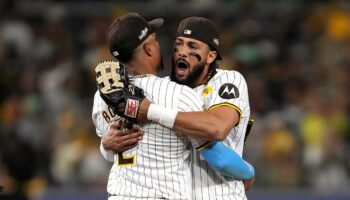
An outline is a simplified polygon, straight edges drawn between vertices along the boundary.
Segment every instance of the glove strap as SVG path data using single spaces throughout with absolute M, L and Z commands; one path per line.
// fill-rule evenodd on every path
M 126 99 L 126 104 L 124 114 L 125 115 L 132 118 L 137 118 L 137 114 L 139 109 L 140 101 L 140 100 L 129 98 Z

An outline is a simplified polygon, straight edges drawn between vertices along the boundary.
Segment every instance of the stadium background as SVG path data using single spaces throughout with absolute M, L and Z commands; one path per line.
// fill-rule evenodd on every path
M 350 85 L 350 1 L 254 0 L 239 1 L 231 0 L 153 0 L 105 1 L 82 0 L 68 1 L 8 1 L 0 1 L 0 185 L 0 199 L 9 199 L 10 195 L 22 190 L 29 199 L 78 199 L 91 200 L 106 198 L 105 190 L 110 164 L 103 159 L 99 152 L 99 140 L 90 121 L 93 97 L 95 89 L 93 67 L 102 60 L 111 59 L 105 43 L 105 30 L 115 17 L 129 11 L 139 12 L 148 19 L 164 17 L 165 23 L 158 33 L 165 58 L 169 57 L 176 27 L 182 18 L 194 15 L 209 17 L 217 24 L 221 35 L 221 53 L 224 59 L 220 63 L 223 68 L 238 70 L 247 78 L 252 114 L 256 122 L 245 148 L 244 157 L 256 166 L 256 182 L 253 189 L 247 193 L 250 199 L 333 199 L 349 199 L 350 195 L 347 191 L 350 185 L 349 173 L 350 165 L 349 91 Z M 167 67 L 163 74 L 169 71 L 169 59 L 164 59 Z

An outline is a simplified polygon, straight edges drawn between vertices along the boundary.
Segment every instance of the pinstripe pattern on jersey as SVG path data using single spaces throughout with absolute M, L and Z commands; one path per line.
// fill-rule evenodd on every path
M 182 134 L 174 132 L 165 127 L 155 123 L 145 123 L 142 127 L 144 134 L 143 138 L 137 146 L 127 151 L 123 152 L 124 156 L 136 155 L 136 164 L 132 166 L 121 166 L 113 165 L 110 174 L 107 187 L 108 193 L 115 196 L 111 196 L 111 199 L 127 199 L 131 198 L 172 199 L 191 199 L 192 190 L 191 185 L 190 154 L 189 139 Z M 135 85 L 143 89 L 146 97 L 156 104 L 167 108 L 176 109 L 180 111 L 201 111 L 203 104 L 199 96 L 190 88 L 176 84 L 168 79 L 164 79 L 153 76 L 148 77 L 138 78 L 131 79 Z M 96 117 L 97 113 L 102 113 L 101 109 L 106 109 L 103 101 L 95 101 L 100 103 L 94 107 L 96 131 L 102 135 L 108 132 L 108 123 L 104 122 L 104 117 Z M 94 98 L 100 98 L 98 94 Z M 119 158 L 115 156 L 116 161 Z
M 236 109 L 240 114 L 240 120 L 238 125 L 234 127 L 224 141 L 224 144 L 235 150 L 238 154 L 242 155 L 245 130 L 249 119 L 250 113 L 248 93 L 246 83 L 242 75 L 236 71 L 221 70 L 217 70 L 216 75 L 209 81 L 207 85 L 203 85 L 199 86 L 195 89 L 199 95 L 203 94 L 203 90 L 206 95 L 202 95 L 204 104 L 206 110 L 212 109 L 217 106 L 228 105 Z M 198 200 L 245 200 L 246 197 L 243 183 L 232 178 L 222 176 L 209 167 L 207 163 L 200 155 L 193 151 L 192 152 L 193 157 L 192 172 L 194 177 L 193 182 L 194 191 L 193 194 L 193 199 Z M 235 85 L 238 89 L 240 94 L 239 98 L 229 99 L 222 99 L 218 93 L 220 86 L 226 83 L 230 83 Z M 204 91 L 206 88 L 210 88 L 210 90 Z
M 114 114 L 112 110 L 106 105 L 100 96 L 99 91 L 96 91 L 94 97 L 94 102 L 92 114 L 92 119 L 93 123 L 95 126 L 97 135 L 101 137 L 106 133 L 109 127 L 110 123 L 110 122 L 118 120 L 120 117 Z M 101 113 L 102 110 L 102 115 Z

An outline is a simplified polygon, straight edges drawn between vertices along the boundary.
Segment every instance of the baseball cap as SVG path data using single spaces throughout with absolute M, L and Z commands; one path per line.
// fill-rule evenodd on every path
M 218 60 L 222 60 L 222 58 L 218 50 L 219 46 L 219 37 L 217 29 L 214 23 L 208 19 L 202 17 L 192 16 L 194 17 L 189 17 L 182 20 L 178 28 L 176 37 L 183 37 L 195 39 L 203 42 L 207 44 L 217 52 L 217 58 Z
M 107 31 L 107 40 L 109 47 L 110 53 L 117 59 L 122 61 L 127 59 L 131 56 L 134 49 L 140 45 L 148 36 L 156 31 L 163 23 L 163 18 L 158 18 L 154 19 L 148 22 L 144 17 L 137 13 L 127 13 L 114 21 L 110 26 Z

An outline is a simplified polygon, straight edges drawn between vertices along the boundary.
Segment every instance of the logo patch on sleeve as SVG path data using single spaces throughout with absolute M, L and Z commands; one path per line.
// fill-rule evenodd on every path
M 212 92 L 212 87 L 211 86 L 207 86 L 202 92 L 202 96 L 204 97 L 208 95 Z
M 226 83 L 222 85 L 219 90 L 219 96 L 224 99 L 229 99 L 238 98 L 239 96 L 239 92 L 238 88 L 234 85 L 230 83 Z

